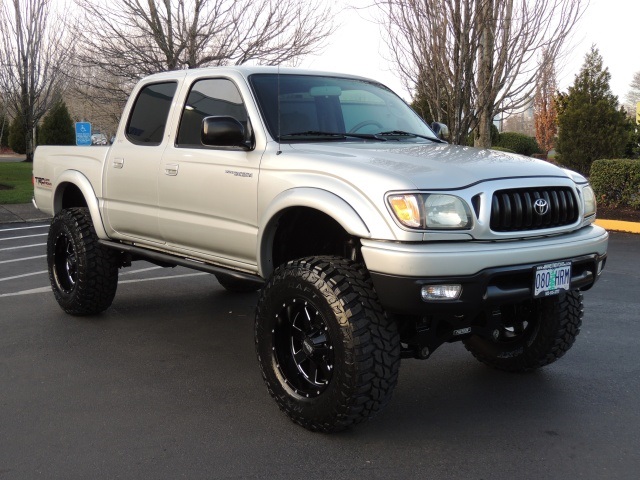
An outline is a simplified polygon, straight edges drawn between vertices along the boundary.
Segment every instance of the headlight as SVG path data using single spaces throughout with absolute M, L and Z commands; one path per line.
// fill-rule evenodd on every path
M 398 194 L 388 196 L 388 201 L 392 211 L 397 219 L 402 225 L 414 229 L 469 229 L 472 225 L 472 217 L 470 209 L 464 200 L 456 196 L 443 194 Z
M 595 214 L 596 212 L 596 202 L 595 195 L 593 189 L 589 186 L 585 186 L 582 190 L 582 194 L 584 206 L 584 216 L 585 218 Z

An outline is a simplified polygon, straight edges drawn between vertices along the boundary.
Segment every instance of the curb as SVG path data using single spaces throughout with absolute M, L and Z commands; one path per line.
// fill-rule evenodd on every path
M 604 228 L 609 231 L 622 232 L 629 233 L 640 234 L 640 223 L 634 222 L 612 220 L 600 219 L 596 219 L 595 224 Z
M 9 223 L 22 223 L 43 221 L 52 219 L 50 218 L 52 217 L 36 209 L 32 204 L 28 203 L 29 204 L 10 204 L 0 205 L 0 224 Z

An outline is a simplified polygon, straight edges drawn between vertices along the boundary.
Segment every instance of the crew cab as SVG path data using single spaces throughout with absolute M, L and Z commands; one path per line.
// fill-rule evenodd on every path
M 61 307 L 71 315 L 96 315 L 113 304 L 120 268 L 140 258 L 165 266 L 181 265 L 214 274 L 225 289 L 238 292 L 259 290 L 255 321 L 256 351 L 263 378 L 278 406 L 294 421 L 311 430 L 330 432 L 344 429 L 372 417 L 387 404 L 396 385 L 401 358 L 427 358 L 443 344 L 460 340 L 480 362 L 506 371 L 530 371 L 553 362 L 569 350 L 579 332 L 583 314 L 582 292 L 592 287 L 605 267 L 608 233 L 594 224 L 597 209 L 593 191 L 583 176 L 543 161 L 493 150 L 451 145 L 434 132 L 446 130 L 439 123 L 430 127 L 393 92 L 374 80 L 351 75 L 271 67 L 221 67 L 160 73 L 141 80 L 132 91 L 112 145 L 84 147 L 42 146 L 36 150 L 34 164 L 35 205 L 54 217 L 48 234 L 47 257 L 53 294 Z

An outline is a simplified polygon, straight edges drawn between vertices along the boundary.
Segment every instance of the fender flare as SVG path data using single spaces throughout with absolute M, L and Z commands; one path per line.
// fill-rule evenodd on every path
M 90 181 L 81 172 L 74 170 L 67 170 L 56 178 L 56 187 L 53 200 L 53 209 L 55 214 L 62 210 L 62 198 L 64 190 L 64 184 L 72 184 L 80 190 L 87 204 L 97 236 L 101 239 L 108 239 L 99 208 L 99 203 L 92 185 Z
M 263 211 L 259 219 L 258 248 L 257 262 L 260 274 L 265 278 L 274 270 L 270 253 L 272 249 L 275 230 L 276 221 L 285 210 L 299 207 L 310 208 L 324 213 L 335 220 L 348 234 L 361 238 L 371 238 L 371 232 L 362 218 L 350 204 L 334 193 L 318 188 L 305 187 L 286 190 L 275 197 L 265 211 Z

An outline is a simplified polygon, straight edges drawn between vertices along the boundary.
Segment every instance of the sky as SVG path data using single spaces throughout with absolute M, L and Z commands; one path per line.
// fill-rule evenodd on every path
M 559 89 L 564 92 L 572 84 L 584 61 L 585 56 L 593 43 L 597 47 L 611 75 L 610 87 L 621 103 L 628 91 L 634 72 L 640 71 L 640 0 L 591 0 L 583 16 L 575 28 L 571 39 L 566 49 L 566 55 L 561 64 L 556 65 Z M 378 26 L 371 21 L 372 12 L 366 9 L 369 0 L 336 0 L 336 5 L 351 5 L 362 8 L 359 12 L 352 10 L 344 10 L 338 17 L 339 27 L 328 41 L 325 49 L 320 55 L 307 57 L 301 62 L 301 67 L 355 74 L 379 80 L 398 93 L 406 100 L 410 100 L 410 94 L 405 90 L 393 70 L 393 65 L 385 59 L 385 46 Z

